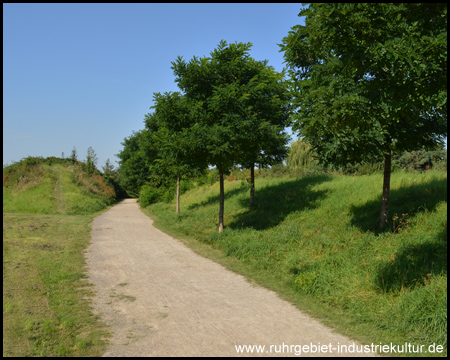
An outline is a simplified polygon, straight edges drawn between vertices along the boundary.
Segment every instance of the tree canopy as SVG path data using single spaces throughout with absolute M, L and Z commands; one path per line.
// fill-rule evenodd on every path
M 119 159 L 120 171 L 123 184 L 129 193 L 136 195 L 139 194 L 140 189 L 144 184 L 150 180 L 149 159 L 153 160 L 156 156 L 156 151 L 150 144 L 148 140 L 148 133 L 145 129 L 138 131 L 133 131 L 131 135 L 122 141 L 123 148 L 117 155 Z
M 154 113 L 145 115 L 145 121 L 146 127 L 152 134 L 152 147 L 156 148 L 157 156 L 150 165 L 152 171 L 159 173 L 164 173 L 174 178 L 177 178 L 177 201 L 176 212 L 179 213 L 179 206 L 180 184 L 181 177 L 187 176 L 192 177 L 200 174 L 207 166 L 205 157 L 203 133 L 198 125 L 197 121 L 202 112 L 200 107 L 198 107 L 195 101 L 188 102 L 185 97 L 178 92 L 163 93 L 165 94 L 154 93 Z
M 447 4 L 385 3 L 322 3 L 310 4 L 300 12 L 299 16 L 305 16 L 305 25 L 294 26 L 280 46 L 289 67 L 296 110 L 293 129 L 308 141 L 319 155 L 322 162 L 342 165 L 385 158 L 386 170 L 390 169 L 390 156 L 393 151 L 413 150 L 423 146 L 430 147 L 442 142 L 447 133 Z M 383 203 L 388 203 L 388 192 L 384 186 Z M 386 223 L 387 211 L 380 223 Z
M 287 139 L 284 129 L 288 118 L 288 95 L 282 74 L 276 73 L 272 68 L 267 66 L 267 61 L 256 61 L 248 55 L 252 43 L 239 43 L 229 44 L 222 40 L 216 49 L 211 52 L 210 57 L 198 58 L 194 56 L 188 63 L 179 56 L 171 65 L 179 87 L 184 93 L 188 102 L 197 104 L 197 112 L 202 112 L 195 124 L 203 135 L 203 143 L 207 164 L 218 167 L 220 180 L 220 188 L 219 233 L 223 228 L 223 174 L 229 172 L 232 166 L 239 164 L 250 167 L 257 163 L 266 165 L 274 162 L 285 156 Z
M 305 16 L 305 25 L 296 25 L 283 40 L 281 47 L 294 84 L 295 103 L 296 109 L 294 129 L 307 138 L 321 156 L 322 160 L 337 163 L 357 162 L 363 157 L 381 158 L 388 150 L 412 150 L 421 146 L 432 146 L 441 141 L 447 130 L 447 82 L 446 78 L 447 56 L 446 4 L 419 4 L 407 3 L 399 4 L 361 3 L 341 4 L 311 4 L 300 12 L 299 16 Z

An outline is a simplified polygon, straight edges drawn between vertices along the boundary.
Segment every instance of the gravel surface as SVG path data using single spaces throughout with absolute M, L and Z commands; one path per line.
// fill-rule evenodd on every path
M 208 259 L 199 256 L 179 241 L 153 227 L 152 220 L 141 211 L 135 199 L 126 199 L 95 219 L 92 226 L 92 242 L 87 251 L 89 281 L 94 284 L 96 293 L 93 300 L 94 312 L 101 315 L 102 320 L 109 325 L 112 336 L 104 356 L 278 356 L 296 356 L 302 350 L 299 346 L 321 345 L 322 351 L 302 353 L 302 356 L 360 356 L 362 354 L 338 353 L 338 345 L 353 345 L 351 340 L 332 331 L 317 321 L 304 314 L 288 302 L 282 300 L 273 292 L 259 286 L 252 285 L 241 276 Z M 265 345 L 264 353 L 236 353 L 237 345 Z

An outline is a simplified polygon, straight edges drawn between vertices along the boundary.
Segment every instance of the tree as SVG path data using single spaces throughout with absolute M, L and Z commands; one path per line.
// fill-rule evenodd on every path
M 111 185 L 113 173 L 114 173 L 114 166 L 111 162 L 109 158 L 106 161 L 104 166 L 102 166 L 103 172 L 103 176 L 106 182 Z
M 246 116 L 245 124 L 246 128 L 243 132 L 246 136 L 239 160 L 240 164 L 246 168 L 250 168 L 250 204 L 254 203 L 255 184 L 254 179 L 254 168 L 257 164 L 260 168 L 281 163 L 287 154 L 287 145 L 289 137 L 284 131 L 290 115 L 290 96 L 287 90 L 287 85 L 284 79 L 284 73 L 278 73 L 271 66 L 267 66 L 268 61 L 256 61 L 250 57 L 247 62 L 247 77 L 251 79 L 244 86 L 244 97 Z
M 188 102 L 195 103 L 202 109 L 201 114 L 195 124 L 202 135 L 203 148 L 206 154 L 207 163 L 217 167 L 219 172 L 220 192 L 219 219 L 219 234 L 223 229 L 224 199 L 224 174 L 228 174 L 232 166 L 240 163 L 249 166 L 259 161 L 263 162 L 264 155 L 276 157 L 276 142 L 272 137 L 270 145 L 263 153 L 264 148 L 260 144 L 261 139 L 270 135 L 276 134 L 280 142 L 286 141 L 281 134 L 283 127 L 283 121 L 279 118 L 274 123 L 262 114 L 262 106 L 258 110 L 257 102 L 261 103 L 264 97 L 269 105 L 272 99 L 266 99 L 271 93 L 268 88 L 272 89 L 274 103 L 278 104 L 279 90 L 275 84 L 279 79 L 273 71 L 265 70 L 267 63 L 254 61 L 248 53 L 252 43 L 240 43 L 228 44 L 222 40 L 217 48 L 210 53 L 211 57 L 199 58 L 195 56 L 188 63 L 179 56 L 172 64 L 172 68 L 176 77 L 175 81 L 184 93 Z M 258 80 L 257 75 L 261 76 L 268 84 Z
M 147 114 L 145 118 L 146 128 L 152 132 L 152 140 L 157 149 L 158 156 L 153 162 L 151 166 L 157 173 L 166 173 L 177 179 L 176 206 L 176 213 L 179 214 L 180 204 L 180 182 L 182 177 L 198 175 L 207 168 L 202 139 L 203 135 L 196 123 L 199 109 L 194 102 L 188 102 L 185 97 L 178 92 L 163 93 L 165 94 L 154 93 L 154 99 L 155 105 L 151 107 L 155 110 L 153 114 Z
M 138 195 L 141 187 L 148 181 L 149 181 L 151 176 L 148 164 L 149 160 L 147 160 L 156 158 L 156 149 L 151 146 L 151 141 L 149 141 L 149 135 L 147 130 L 141 130 L 137 132 L 133 131 L 131 135 L 122 141 L 123 149 L 117 155 L 119 159 L 120 173 L 122 182 L 127 191 L 134 196 Z
M 89 147 L 87 152 L 86 165 L 85 163 L 86 171 L 89 175 L 95 174 L 94 173 L 96 169 L 96 165 L 98 161 L 98 159 L 92 147 Z
M 311 145 L 303 139 L 299 139 L 291 143 L 286 161 L 286 165 L 290 168 L 295 170 L 302 175 L 309 169 L 312 169 L 318 162 L 317 158 L 317 154 L 314 154 L 311 150 Z
M 305 16 L 305 25 L 294 26 L 280 46 L 290 70 L 295 105 L 297 109 L 293 129 L 309 141 L 324 163 L 339 165 L 384 159 L 384 173 L 382 202 L 379 226 L 383 229 L 388 220 L 391 162 L 391 153 L 426 147 L 431 147 L 442 142 L 447 133 L 447 81 L 446 77 L 447 57 L 447 4 L 388 3 L 323 3 L 310 5 L 302 10 L 298 16 Z
M 102 166 L 103 171 L 105 175 L 109 176 L 114 170 L 114 165 L 110 163 L 112 162 L 110 161 L 109 157 L 106 161 L 104 166 Z
M 75 146 L 74 146 L 72 150 L 70 159 L 71 159 L 72 164 L 75 164 L 77 161 L 77 152 Z
M 242 143 L 242 134 L 241 130 L 243 115 L 242 101 L 239 101 L 242 94 L 240 86 L 241 78 L 241 71 L 248 56 L 248 51 L 252 45 L 248 44 L 239 43 L 227 45 L 226 41 L 221 41 L 217 49 L 211 52 L 211 58 L 204 57 L 200 59 L 194 56 L 188 64 L 180 56 L 172 64 L 172 68 L 176 77 L 176 81 L 180 89 L 185 92 L 187 99 L 192 102 L 196 101 L 201 103 L 204 110 L 204 115 L 199 123 L 199 128 L 208 136 L 204 137 L 208 163 L 217 167 L 219 172 L 220 192 L 219 219 L 219 233 L 223 231 L 224 197 L 224 176 L 235 163 L 239 153 L 238 143 Z

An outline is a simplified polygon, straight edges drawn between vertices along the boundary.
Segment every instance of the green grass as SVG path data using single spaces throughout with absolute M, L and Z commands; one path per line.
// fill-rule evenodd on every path
M 100 189 L 96 188 L 92 179 L 89 179 L 76 168 L 72 166 L 54 165 L 40 165 L 27 172 L 27 176 L 22 177 L 27 181 L 22 180 L 17 183 L 9 184 L 3 187 L 3 213 L 10 213 L 58 214 L 89 214 L 101 210 L 111 203 L 111 199 L 101 193 Z M 73 179 L 77 178 L 83 179 L 81 184 Z
M 41 177 L 41 173 L 35 174 L 32 171 L 28 177 L 24 177 L 25 181 L 20 181 L 17 185 L 8 187 L 3 186 L 3 212 L 15 212 L 34 213 L 49 214 L 56 213 L 56 205 L 54 197 L 52 196 L 54 184 L 54 176 L 52 171 L 42 165 L 43 174 Z
M 86 278 L 84 252 L 90 241 L 90 223 L 112 200 L 86 187 L 74 182 L 74 168 L 58 165 L 49 166 L 41 164 L 26 168 L 22 167 L 19 173 L 6 171 L 10 180 L 4 178 L 3 199 L 3 356 L 100 356 L 105 346 L 105 340 L 108 335 L 98 317 L 93 315 L 90 300 L 92 292 Z M 85 178 L 84 182 L 93 184 L 92 180 Z
M 225 231 L 217 234 L 219 193 L 218 183 L 208 188 L 194 189 L 181 196 L 181 215 L 176 216 L 174 205 L 160 203 L 149 206 L 144 211 L 156 218 L 155 225 L 188 243 L 196 251 L 217 261 L 261 284 L 276 291 L 283 297 L 342 333 L 366 344 L 401 344 L 408 343 L 428 346 L 434 343 L 445 346 L 445 353 L 428 355 L 447 355 L 447 175 L 442 172 L 430 171 L 422 174 L 398 172 L 392 174 L 390 212 L 391 221 L 386 231 L 379 231 L 377 227 L 381 204 L 382 175 L 348 176 L 319 176 L 297 179 L 256 179 L 256 195 L 254 207 L 249 205 L 249 190 L 247 185 L 238 181 L 226 182 L 225 207 Z

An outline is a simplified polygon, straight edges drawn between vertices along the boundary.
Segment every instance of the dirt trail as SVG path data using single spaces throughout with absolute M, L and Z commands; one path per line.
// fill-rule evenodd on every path
M 101 314 L 104 321 L 111 326 L 112 335 L 105 356 L 237 356 L 235 345 L 266 345 L 263 355 L 254 352 L 253 356 L 276 356 L 275 349 L 280 350 L 280 345 L 327 345 L 332 344 L 332 353 L 306 353 L 302 356 L 352 356 L 347 353 L 338 353 L 337 346 L 353 344 L 348 338 L 333 332 L 315 320 L 305 315 L 271 291 L 248 283 L 243 276 L 235 274 L 217 263 L 196 254 L 179 241 L 153 227 L 151 219 L 141 212 L 136 201 L 128 198 L 93 220 L 92 241 L 87 253 L 89 281 L 95 285 L 94 311 Z M 285 347 L 283 356 L 295 355 L 295 347 L 293 354 Z M 276 345 L 270 354 L 270 345 Z M 249 352 L 239 355 L 252 356 Z

